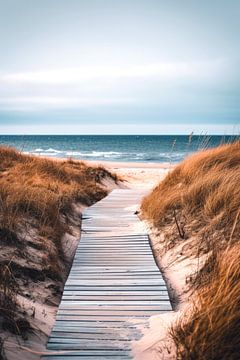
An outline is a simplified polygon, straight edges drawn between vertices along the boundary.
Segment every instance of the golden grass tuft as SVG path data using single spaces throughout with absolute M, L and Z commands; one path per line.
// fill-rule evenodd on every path
M 240 337 L 239 333 L 240 317 L 240 265 L 239 260 L 240 246 L 238 244 L 228 248 L 218 254 L 212 261 L 212 268 L 208 275 L 207 285 L 197 290 L 194 297 L 193 307 L 188 315 L 188 319 L 182 318 L 177 325 L 172 328 L 171 335 L 176 345 L 177 351 L 177 360 L 238 360 L 240 352 Z
M 91 167 L 82 162 L 66 161 L 55 161 L 48 159 L 34 157 L 21 154 L 13 149 L 1 147 L 0 151 L 0 229 L 7 227 L 10 231 L 14 231 L 30 219 L 39 230 L 47 230 L 49 237 L 55 241 L 59 247 L 59 240 L 67 228 L 62 221 L 61 216 L 65 215 L 66 211 L 71 211 L 72 202 L 79 202 L 84 205 L 90 205 L 105 196 L 108 192 L 104 188 L 101 183 L 105 178 L 110 178 L 116 181 L 116 177 L 106 170 L 101 167 Z
M 238 241 L 238 236 L 240 229 L 239 215 L 240 189 L 239 185 L 240 181 L 240 140 L 232 144 L 228 144 L 196 153 L 181 163 L 172 171 L 166 177 L 143 201 L 142 206 L 143 216 L 153 222 L 154 226 L 160 229 L 167 224 L 171 224 L 176 223 L 176 233 L 178 232 L 177 225 L 185 232 L 185 237 L 189 237 L 197 233 L 201 244 L 201 250 L 205 252 L 211 251 L 215 243 L 219 247 L 228 245 L 227 238 L 232 242 Z

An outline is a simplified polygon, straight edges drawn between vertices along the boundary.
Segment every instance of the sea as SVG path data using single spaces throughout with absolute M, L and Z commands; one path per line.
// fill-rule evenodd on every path
M 16 148 L 26 154 L 31 154 L 37 156 L 46 156 L 54 158 L 69 158 L 85 160 L 129 162 L 166 163 L 178 163 L 196 151 L 211 147 L 215 147 L 225 142 L 232 142 L 236 138 L 232 136 L 220 136 L 192 135 L 65 135 L 0 135 L 0 145 L 10 146 Z

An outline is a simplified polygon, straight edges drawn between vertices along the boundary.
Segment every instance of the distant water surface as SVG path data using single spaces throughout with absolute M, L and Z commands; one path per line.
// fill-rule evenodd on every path
M 154 163 L 159 162 L 176 163 L 182 160 L 187 156 L 199 149 L 207 147 L 215 147 L 224 142 L 234 141 L 233 137 L 227 136 L 224 138 L 221 136 L 187 136 L 183 135 L 179 136 L 171 135 L 128 135 L 74 135 L 70 136 L 58 135 L 29 135 L 23 136 L 11 135 L 0 135 L 0 144 L 14 147 L 28 154 L 32 154 L 38 156 L 44 156 L 62 158 L 72 158 L 86 160 L 99 160 L 110 161 L 133 162 L 146 162 Z

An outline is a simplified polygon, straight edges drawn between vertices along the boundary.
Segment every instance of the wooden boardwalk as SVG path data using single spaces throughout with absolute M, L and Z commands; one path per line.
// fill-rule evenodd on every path
M 47 360 L 75 360 L 100 359 L 104 360 L 131 359 L 131 341 L 142 337 L 138 326 L 146 324 L 149 316 L 172 310 L 170 303 L 166 286 L 154 259 L 147 234 L 143 224 L 135 214 L 134 204 L 139 203 L 143 194 L 139 191 L 123 189 L 116 189 L 104 199 L 84 211 L 82 227 L 82 233 L 70 274 L 66 283 L 54 327 L 48 342 L 47 349 L 53 351 L 52 355 L 43 356 Z

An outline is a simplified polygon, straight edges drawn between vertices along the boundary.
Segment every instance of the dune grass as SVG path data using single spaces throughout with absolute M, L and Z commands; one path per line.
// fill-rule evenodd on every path
M 211 271 L 205 274 L 206 286 L 199 287 L 194 295 L 191 312 L 189 312 L 187 322 L 185 318 L 180 318 L 179 322 L 172 328 L 171 333 L 173 339 L 176 345 L 177 353 L 177 359 L 202 360 L 238 360 L 240 351 L 240 336 L 239 332 L 240 316 L 240 288 L 239 284 L 240 276 L 240 266 L 239 261 L 240 245 L 236 244 L 220 252 L 214 258 L 211 258 Z
M 42 234 L 46 235 L 55 242 L 59 252 L 61 250 L 59 241 L 68 227 L 62 221 L 61 216 L 65 216 L 67 212 L 71 212 L 73 202 L 79 202 L 84 205 L 88 206 L 106 196 L 107 192 L 101 184 L 104 178 L 110 178 L 116 181 L 116 177 L 102 167 L 91 167 L 82 162 L 75 162 L 71 160 L 63 161 L 55 161 L 48 159 L 34 157 L 21 154 L 14 149 L 6 148 L 0 148 L 0 205 L 1 209 L 0 222 L 0 234 L 4 232 L 6 242 L 17 241 L 16 231 L 20 229 L 22 225 L 31 219 L 31 224 L 34 224 Z
M 104 185 L 105 180 L 117 181 L 117 177 L 102 167 L 93 167 L 82 162 L 70 160 L 60 161 L 25 155 L 11 148 L 5 147 L 0 147 L 0 246 L 1 250 L 0 259 L 0 316 L 16 320 L 13 315 L 16 310 L 16 296 L 19 292 L 18 285 L 23 289 L 30 282 L 43 281 L 47 278 L 62 282 L 67 267 L 62 246 L 62 238 L 64 234 L 71 233 L 72 223 L 74 215 L 74 203 L 88 206 L 101 199 L 108 194 L 108 189 Z
M 143 200 L 142 207 L 143 215 L 152 222 L 156 227 L 160 229 L 168 224 L 176 223 L 176 235 L 174 243 L 198 234 L 199 250 L 207 253 L 213 249 L 215 245 L 219 248 L 227 246 L 229 242 L 233 243 L 239 240 L 239 234 L 240 226 L 239 217 L 240 189 L 239 185 L 240 181 L 240 142 L 238 141 L 232 144 L 223 145 L 216 148 L 199 152 L 193 155 L 174 168 L 162 182 Z
M 240 227 L 240 141 L 230 144 L 222 145 L 217 148 L 199 152 L 188 158 L 176 167 L 144 200 L 142 204 L 143 215 L 160 231 L 169 232 L 166 238 L 166 247 L 169 249 L 191 238 L 192 243 L 188 255 L 197 257 L 207 253 L 205 265 L 193 276 L 189 285 L 192 292 L 191 303 L 188 310 L 171 329 L 171 334 L 176 346 L 178 360 L 239 360 L 240 348 L 240 336 L 239 332 L 240 316 L 240 285 L 240 265 L 239 261 L 240 247 L 239 237 Z

